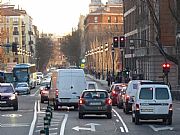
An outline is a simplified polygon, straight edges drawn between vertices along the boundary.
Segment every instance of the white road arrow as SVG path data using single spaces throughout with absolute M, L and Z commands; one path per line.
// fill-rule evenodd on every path
M 82 127 L 77 126 L 72 128 L 73 129 L 77 131 L 82 130 L 95 131 L 96 131 L 95 126 L 97 125 L 101 125 L 99 124 L 93 123 L 89 123 L 85 125 L 90 125 L 91 127 L 90 128 Z
M 153 130 L 157 132 L 157 131 L 164 130 L 173 130 L 175 128 L 166 126 L 165 127 L 161 127 L 157 128 L 152 125 L 149 125 Z

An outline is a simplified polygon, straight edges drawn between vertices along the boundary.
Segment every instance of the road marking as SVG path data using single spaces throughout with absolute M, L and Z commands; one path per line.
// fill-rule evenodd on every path
M 149 125 L 149 127 L 151 127 L 154 131 L 158 132 L 156 131 L 167 130 L 173 130 L 175 128 L 167 126 L 163 127 L 161 127 L 157 128 L 152 125 Z
M 38 110 L 37 108 L 38 111 L 36 112 L 41 112 L 40 109 L 40 101 L 38 100 L 37 104 L 38 102 Z
M 73 129 L 77 131 L 82 130 L 87 130 L 95 132 L 96 131 L 95 126 L 97 125 L 101 125 L 99 124 L 93 123 L 89 123 L 85 125 L 90 125 L 90 128 L 82 127 L 77 126 L 72 128 Z
M 36 100 L 34 107 L 34 114 L 33 121 L 32 121 L 29 133 L 29 135 L 33 135 L 33 133 L 36 121 L 37 117 L 37 102 Z
M 49 135 L 57 135 L 57 133 L 49 133 Z
M 11 117 L 12 118 L 19 117 L 23 116 L 20 114 L 5 114 L 0 116 L 7 117 Z
M 68 117 L 68 114 L 65 114 L 64 119 L 61 125 L 60 131 L 60 135 L 64 135 L 65 128 Z
M 130 132 L 129 131 L 125 123 L 119 114 L 113 109 L 111 110 L 115 113 L 116 113 L 117 116 L 120 120 L 123 125 L 124 128 L 126 132 Z
M 124 128 L 122 127 L 120 127 L 121 132 L 124 132 Z
M 31 126 L 27 123 L 21 123 L 17 124 L 18 123 L 14 124 L 0 124 L 0 127 L 6 128 L 15 127 L 26 127 Z
M 119 122 L 118 118 L 117 120 L 116 118 L 116 122 Z

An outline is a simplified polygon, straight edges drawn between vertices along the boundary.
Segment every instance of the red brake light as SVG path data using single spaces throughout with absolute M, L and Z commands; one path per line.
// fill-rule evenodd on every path
M 173 107 L 171 103 L 169 106 L 169 111 L 172 111 L 173 109 Z
M 82 98 L 79 99 L 79 104 L 81 105 L 85 103 L 85 100 Z
M 127 101 L 131 98 L 130 97 L 129 95 L 126 95 L 125 99 L 126 97 L 126 101 Z
M 41 93 L 43 94 L 47 94 L 48 92 L 49 91 L 42 90 Z
M 139 109 L 139 104 L 136 104 L 136 111 L 139 111 L 140 107 Z
M 56 89 L 55 94 L 56 92 L 56 97 L 58 97 L 58 89 Z
M 109 97 L 107 100 L 106 98 L 106 104 L 111 105 L 112 105 L 112 101 Z

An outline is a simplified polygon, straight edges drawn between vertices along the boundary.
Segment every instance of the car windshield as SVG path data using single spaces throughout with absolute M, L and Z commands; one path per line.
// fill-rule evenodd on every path
M 166 88 L 156 88 L 155 91 L 155 96 L 157 100 L 164 100 L 169 99 L 168 89 Z
M 0 86 L 0 93 L 13 93 L 14 92 L 12 87 L 10 86 Z
M 92 91 L 86 91 L 88 92 L 84 92 L 83 97 L 83 98 L 92 99 L 103 99 L 108 97 L 107 93 L 105 92 L 104 92 L 99 91 L 101 92 L 97 91 L 90 92 Z
M 153 88 L 141 88 L 140 92 L 139 99 L 143 99 L 148 100 L 153 99 Z
M 41 86 L 46 86 L 50 85 L 50 82 L 43 82 L 42 81 Z
M 27 84 L 18 84 L 17 87 L 27 87 Z

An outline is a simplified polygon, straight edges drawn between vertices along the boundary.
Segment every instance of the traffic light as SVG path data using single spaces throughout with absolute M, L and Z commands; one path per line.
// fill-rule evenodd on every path
M 118 48 L 119 46 L 119 42 L 118 37 L 113 37 L 113 46 L 114 48 Z
M 163 73 L 168 74 L 170 71 L 170 64 L 166 63 L 165 63 L 162 65 L 163 69 Z
M 125 46 L 125 37 L 124 36 L 120 36 L 120 48 L 124 48 Z

